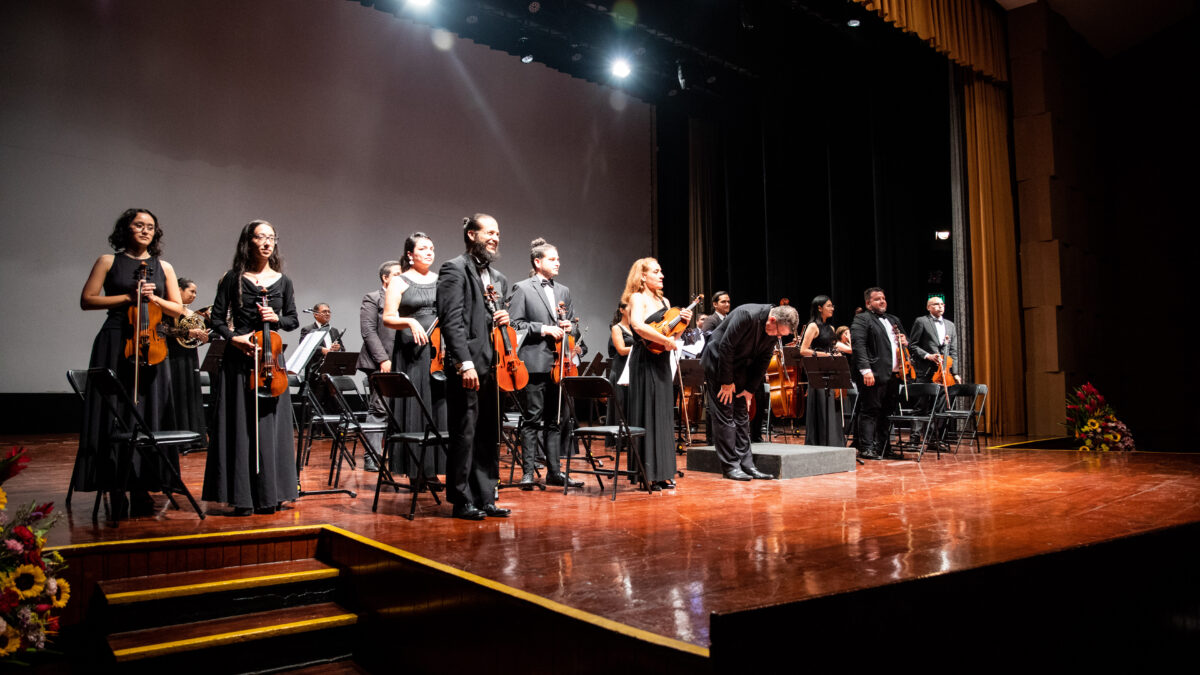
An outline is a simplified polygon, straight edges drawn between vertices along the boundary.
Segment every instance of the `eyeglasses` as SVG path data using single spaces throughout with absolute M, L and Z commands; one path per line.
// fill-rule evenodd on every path
M 278 238 L 274 235 L 270 235 L 256 234 L 252 237 L 255 242 L 261 242 L 278 243 Z
M 152 223 L 146 223 L 134 222 L 136 223 L 131 223 L 131 227 L 135 230 L 145 232 L 152 232 L 156 231 L 156 225 Z

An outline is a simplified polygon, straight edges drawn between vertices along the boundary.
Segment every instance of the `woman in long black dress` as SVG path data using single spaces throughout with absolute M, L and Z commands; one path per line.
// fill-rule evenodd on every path
M 649 324 L 661 320 L 670 304 L 662 294 L 664 273 L 654 258 L 643 258 L 634 263 L 629 273 L 621 301 L 629 308 L 630 323 L 634 336 L 634 344 L 629 356 L 628 416 L 631 425 L 646 428 L 646 437 L 641 449 L 647 477 L 653 490 L 675 488 L 673 477 L 676 471 L 673 410 L 674 402 L 671 362 L 671 352 L 677 348 L 674 340 L 659 333 Z M 646 346 L 656 342 L 664 351 L 657 355 Z M 691 312 L 686 310 L 681 314 L 683 322 L 690 321 Z
M 628 386 L 618 385 L 620 377 L 625 368 L 627 360 L 634 343 L 634 337 L 630 327 L 628 306 L 622 302 L 613 317 L 608 346 L 608 355 L 610 362 L 608 373 L 608 379 L 612 383 L 619 404 L 627 416 L 628 410 L 626 393 Z
M 195 431 L 201 435 L 201 440 L 192 450 L 207 448 L 207 434 L 199 372 L 198 345 L 208 341 L 208 332 L 206 328 L 197 326 L 189 329 L 185 335 L 172 334 L 167 340 L 168 352 L 168 362 L 171 373 L 173 409 L 172 420 L 169 425 L 170 429 Z M 197 285 L 191 279 L 179 278 L 178 283 L 184 317 L 199 317 L 199 323 L 207 324 L 207 317 L 192 311 L 188 306 L 194 302 L 197 296 Z M 180 341 L 187 340 L 193 345 L 188 347 Z
M 838 410 L 837 399 L 830 391 L 809 386 L 805 416 L 806 431 L 804 444 L 837 447 L 845 446 L 842 417 Z M 810 319 L 804 330 L 800 350 L 802 356 L 813 356 L 818 353 L 825 354 L 849 354 L 849 349 L 836 338 L 833 326 L 828 323 L 834 312 L 834 306 L 829 296 L 819 295 L 812 300 L 810 311 Z
M 428 335 L 436 316 L 436 287 L 438 274 L 432 270 L 435 254 L 433 241 L 423 232 L 415 232 L 406 239 L 401 262 L 402 274 L 388 285 L 382 319 L 385 325 L 397 331 L 393 349 L 393 371 L 406 373 L 428 407 L 439 429 L 447 430 L 447 418 L 444 381 L 433 378 L 429 372 L 432 353 Z M 397 421 L 405 431 L 422 431 L 425 424 L 420 408 L 413 399 L 396 400 L 395 410 Z M 442 448 L 432 448 L 426 453 L 424 470 L 426 477 L 435 478 L 445 468 L 445 454 Z M 416 466 L 409 466 L 407 454 L 395 447 L 390 470 L 408 475 L 416 475 Z
M 292 283 L 283 273 L 275 227 L 265 221 L 255 219 L 242 228 L 231 269 L 221 278 L 211 312 L 212 329 L 229 342 L 214 386 L 216 411 L 210 435 L 211 441 L 206 464 L 203 499 L 227 503 L 234 507 L 233 515 L 276 512 L 285 502 L 297 499 L 298 479 L 293 447 L 293 408 L 286 388 L 279 397 L 256 396 L 248 381 L 253 377 L 254 332 L 261 330 L 264 322 L 271 324 L 271 330 L 292 331 L 299 326 Z M 260 305 L 262 288 L 267 290 L 267 305 Z M 233 322 L 225 320 L 228 312 Z
M 107 316 L 93 343 L 89 367 L 105 367 L 114 371 L 127 390 L 132 394 L 135 380 L 133 362 L 124 356 L 124 343 L 133 334 L 127 311 L 135 304 L 139 286 L 136 275 L 144 262 L 147 272 L 146 282 L 141 285 L 141 294 L 168 316 L 177 316 L 182 310 L 175 272 L 169 263 L 160 259 L 163 233 L 156 216 L 146 209 L 128 209 L 118 218 L 107 241 L 116 253 L 102 255 L 95 262 L 81 294 L 80 306 L 85 310 L 106 310 Z M 161 490 L 169 484 L 171 474 L 165 466 L 143 466 L 141 455 L 134 454 L 129 482 L 121 484 L 116 455 L 110 447 L 109 438 L 114 429 L 114 421 L 99 397 L 89 390 L 86 394 L 84 418 L 72 481 L 76 491 L 111 491 L 111 513 L 114 518 L 122 518 L 129 507 L 124 491 L 129 489 L 133 498 L 132 515 L 147 515 L 155 509 L 148 492 Z M 138 367 L 138 410 L 152 430 L 160 429 L 171 416 L 171 378 L 166 362 Z M 177 455 L 168 458 L 178 466 Z

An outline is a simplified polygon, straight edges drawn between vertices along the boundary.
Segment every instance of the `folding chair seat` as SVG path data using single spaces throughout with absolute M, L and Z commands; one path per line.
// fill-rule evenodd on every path
M 205 515 L 183 481 L 175 462 L 166 451 L 170 449 L 178 450 L 196 443 L 202 437 L 198 432 L 174 430 L 151 430 L 137 409 L 125 388 L 109 368 L 92 368 L 87 371 L 86 381 L 100 397 L 103 404 L 115 421 L 116 429 L 109 440 L 118 450 L 118 472 L 122 488 L 126 481 L 132 465 L 132 454 L 136 452 L 148 460 L 152 466 L 156 461 L 168 468 L 172 480 L 164 490 L 172 504 L 176 506 L 171 493 L 184 494 L 200 518 L 204 519 Z M 97 518 L 103 490 L 98 490 L 93 508 L 93 521 Z M 122 453 L 123 448 L 128 454 Z
M 649 493 L 651 489 L 650 483 L 646 478 L 644 465 L 638 445 L 634 443 L 634 438 L 645 438 L 646 430 L 641 427 L 630 427 L 626 422 L 612 385 L 607 378 L 598 376 L 564 377 L 560 384 L 572 403 L 568 408 L 571 412 L 571 437 L 575 447 L 575 453 L 566 453 L 564 495 L 568 491 L 573 462 L 583 462 L 588 468 L 573 471 L 575 473 L 595 475 L 602 494 L 604 490 L 602 477 L 610 477 L 612 485 L 612 500 L 615 500 L 620 476 L 629 477 L 639 482 Z M 604 425 L 592 426 L 579 426 L 574 412 L 581 400 L 603 401 L 607 404 L 607 415 Z M 591 449 L 592 442 L 610 440 L 612 455 L 596 456 Z M 627 453 L 630 469 L 621 469 L 621 453 Z M 612 468 L 605 468 L 600 460 L 612 457 L 613 463 Z
M 951 386 L 949 392 L 951 404 L 949 408 L 937 411 L 934 416 L 940 427 L 939 440 L 945 440 L 948 435 L 955 435 L 954 447 L 956 454 L 964 438 L 968 439 L 978 453 L 979 448 L 977 439 L 979 424 L 985 409 L 988 393 L 988 385 L 965 383 Z
M 337 382 L 337 377 L 346 377 L 323 374 L 320 378 L 327 388 L 332 409 L 326 414 L 338 417 L 329 427 L 332 435 L 331 461 L 328 484 L 337 487 L 340 482 L 340 474 L 343 461 L 348 462 L 352 470 L 356 468 L 355 453 L 360 442 L 364 445 L 364 457 L 370 456 L 379 461 L 380 452 L 371 440 L 369 434 L 379 435 L 387 431 L 387 423 L 361 420 L 343 394 L 343 383 Z M 348 440 L 353 440 L 353 447 L 348 444 Z
M 888 416 L 889 424 L 889 440 L 895 433 L 895 439 L 891 444 L 893 450 L 900 454 L 906 451 L 918 452 L 917 462 L 921 460 L 932 435 L 934 413 L 942 408 L 944 402 L 940 400 L 944 388 L 939 384 L 909 382 L 906 388 L 903 384 L 900 389 L 900 409 L 898 414 Z M 914 408 L 920 400 L 927 396 L 935 397 L 928 414 L 918 414 Z M 935 443 L 934 447 L 940 460 L 940 444 Z M 908 436 L 906 441 L 902 435 L 907 429 Z M 920 439 L 913 438 L 920 431 Z M 905 409 L 906 403 L 914 407 Z
M 438 447 L 448 450 L 449 437 L 447 432 L 438 428 L 426 403 L 405 373 L 373 373 L 369 379 L 369 387 L 386 403 L 388 410 L 383 450 L 378 460 L 379 469 L 372 511 L 377 511 L 381 489 L 384 485 L 410 490 L 411 498 L 408 519 L 414 520 L 418 494 L 427 489 L 433 497 L 436 504 L 442 504 L 434 487 L 441 487 L 436 478 L 427 477 L 424 472 L 426 454 L 429 448 Z M 401 429 L 395 409 L 398 400 L 412 398 L 421 410 L 424 427 L 421 431 Z M 417 475 L 408 477 L 406 482 L 399 481 L 390 473 L 391 459 L 397 447 L 409 456 L 410 466 L 416 467 Z

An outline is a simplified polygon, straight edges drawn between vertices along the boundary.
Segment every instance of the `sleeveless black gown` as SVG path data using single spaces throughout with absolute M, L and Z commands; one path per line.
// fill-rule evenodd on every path
M 393 350 L 393 372 L 403 372 L 408 376 L 428 408 L 439 429 L 445 432 L 448 428 L 444 381 L 432 379 L 429 369 L 433 350 L 427 345 L 416 345 L 409 330 L 397 330 Z M 420 283 L 404 278 L 407 287 L 402 296 L 398 311 L 400 317 L 416 318 L 427 333 L 436 317 L 436 282 Z M 396 421 L 404 431 L 423 431 L 425 424 L 418 402 L 411 399 L 403 399 L 395 402 Z M 445 472 L 446 461 L 444 448 L 431 448 L 426 451 L 424 471 L 426 476 L 434 476 Z M 401 448 L 394 448 L 390 467 L 393 472 L 415 475 L 416 466 L 409 466 L 408 454 Z
M 841 415 L 839 411 L 837 397 L 827 390 L 810 387 L 808 391 L 805 416 L 806 431 L 804 444 L 834 447 L 842 447 L 846 446 Z M 833 351 L 835 340 L 834 328 L 823 322 L 818 323 L 819 332 L 809 345 L 816 352 L 827 353 Z
M 650 351 L 644 338 L 635 334 L 633 348 L 628 357 L 630 373 L 627 396 L 629 425 L 646 428 L 646 433 L 641 452 L 648 480 L 654 482 L 670 480 L 674 477 L 676 469 L 673 408 L 675 403 L 669 352 L 657 354 Z M 664 307 L 646 318 L 645 323 L 652 323 L 661 320 L 668 307 Z

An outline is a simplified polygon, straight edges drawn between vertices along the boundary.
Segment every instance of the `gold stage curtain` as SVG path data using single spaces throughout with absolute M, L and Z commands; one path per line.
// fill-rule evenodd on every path
M 995 81 L 1006 82 L 1008 78 L 1006 44 L 1003 18 L 996 9 L 979 0 L 851 0 L 860 4 L 906 32 L 913 33 L 955 62 Z
M 1007 92 L 1002 86 L 968 73 L 964 85 L 964 122 L 967 170 L 972 292 L 974 365 L 975 381 L 989 385 L 987 428 L 993 435 L 1025 434 L 1025 390 L 1020 307 L 1018 253 L 1015 230 L 1009 153 Z

